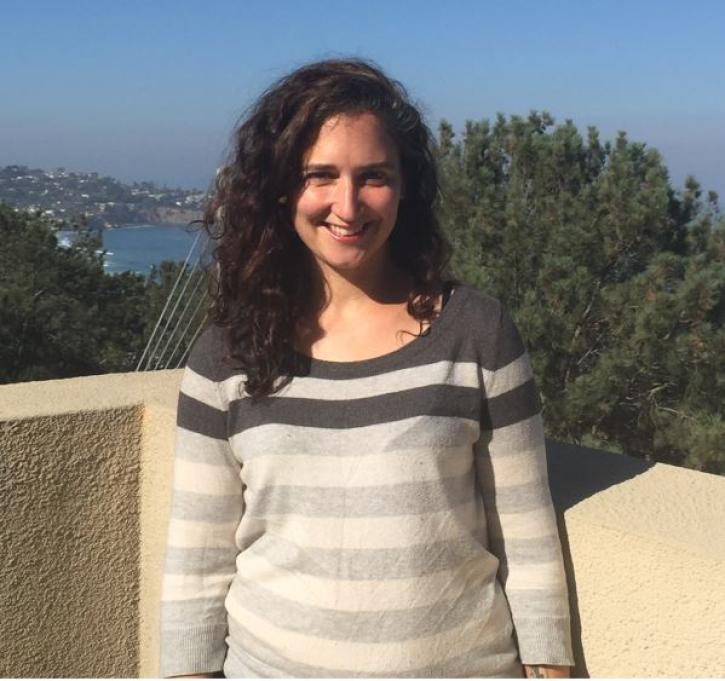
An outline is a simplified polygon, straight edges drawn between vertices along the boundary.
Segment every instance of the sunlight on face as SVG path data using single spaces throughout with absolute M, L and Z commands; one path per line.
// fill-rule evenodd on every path
M 388 239 L 396 223 L 401 190 L 401 170 L 398 150 L 379 118 L 371 112 L 353 115 L 335 116 L 324 123 L 317 138 L 303 158 L 303 186 L 294 203 L 294 228 L 324 273 L 330 269 L 359 274 L 388 257 Z

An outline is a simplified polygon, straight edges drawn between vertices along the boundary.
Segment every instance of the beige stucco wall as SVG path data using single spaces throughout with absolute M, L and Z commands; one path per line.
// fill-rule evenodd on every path
M 159 581 L 168 508 L 175 411 L 180 371 L 167 371 L 150 374 L 126 374 L 0 386 L 0 497 L 3 501 L 0 543 L 8 559 L 0 561 L 0 676 L 156 676 L 157 670 Z
M 4 559 L 0 563 L 0 676 L 152 676 L 157 673 L 158 607 L 163 546 L 168 511 L 175 408 L 180 371 L 126 374 L 0 386 L 0 493 L 4 503 L 0 535 Z M 548 442 L 552 491 L 558 511 L 571 594 L 578 676 L 721 676 L 725 667 L 725 478 L 635 460 L 628 457 Z

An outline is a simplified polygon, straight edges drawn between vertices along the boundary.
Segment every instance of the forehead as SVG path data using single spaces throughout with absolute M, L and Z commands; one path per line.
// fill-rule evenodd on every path
M 304 155 L 304 162 L 332 162 L 353 159 L 368 162 L 398 162 L 398 149 L 382 120 L 373 113 L 366 112 L 354 114 L 340 114 L 327 119 L 321 127 L 315 140 Z

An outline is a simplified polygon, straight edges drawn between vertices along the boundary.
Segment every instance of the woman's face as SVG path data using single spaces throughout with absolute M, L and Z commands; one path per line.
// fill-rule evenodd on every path
M 315 259 L 324 274 L 331 269 L 349 275 L 374 271 L 388 255 L 388 238 L 396 223 L 402 183 L 399 153 L 380 119 L 372 113 L 334 116 L 324 123 L 316 140 L 303 157 L 303 185 L 293 205 L 293 217 L 295 230 Z

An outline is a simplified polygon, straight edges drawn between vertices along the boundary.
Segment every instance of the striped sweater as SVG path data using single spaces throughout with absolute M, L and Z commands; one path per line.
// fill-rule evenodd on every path
M 163 582 L 161 675 L 221 670 L 234 677 L 448 677 L 521 675 L 521 664 L 572 664 L 569 609 L 557 527 L 548 485 L 540 404 L 526 349 L 510 317 L 497 300 L 460 284 L 428 332 L 395 351 L 366 361 L 336 362 L 314 359 L 279 392 L 254 403 L 243 391 L 243 375 L 225 365 L 219 330 L 210 327 L 196 343 L 184 373 L 179 400 L 173 495 Z

